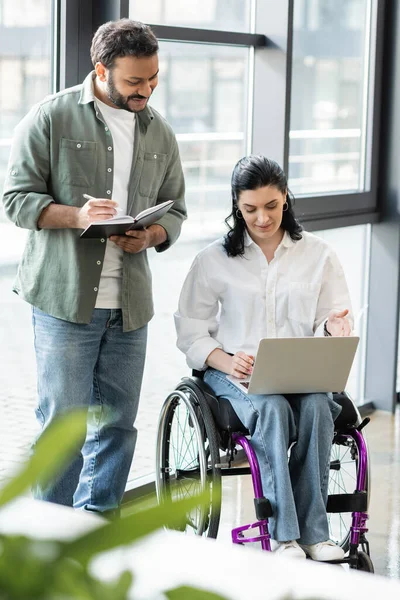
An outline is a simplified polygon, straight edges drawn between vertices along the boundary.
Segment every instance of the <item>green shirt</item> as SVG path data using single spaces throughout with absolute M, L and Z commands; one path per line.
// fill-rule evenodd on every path
M 35 307 L 55 317 L 77 323 L 89 323 L 95 306 L 106 245 L 104 239 L 80 239 L 80 229 L 38 229 L 38 220 L 42 211 L 52 202 L 79 207 L 85 203 L 84 192 L 98 198 L 112 197 L 113 172 L 113 142 L 111 134 L 94 101 L 93 84 L 94 73 L 90 73 L 82 84 L 65 90 L 47 98 L 32 109 L 16 128 L 5 184 L 3 200 L 6 214 L 17 226 L 31 230 L 19 268 L 14 290 Z M 179 237 L 182 222 L 186 217 L 184 198 L 184 181 L 176 139 L 169 125 L 155 110 L 148 107 L 137 113 L 132 164 L 129 182 L 127 213 L 134 216 L 145 208 L 166 200 L 174 199 L 174 206 L 157 222 L 167 231 L 167 241 L 155 250 L 164 251 Z M 134 330 L 146 324 L 153 316 L 151 276 L 146 251 L 135 254 L 123 252 L 122 303 L 124 331 Z

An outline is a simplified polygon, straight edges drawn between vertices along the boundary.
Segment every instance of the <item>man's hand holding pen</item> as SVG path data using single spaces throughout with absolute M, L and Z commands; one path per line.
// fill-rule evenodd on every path
M 87 194 L 83 194 L 83 196 L 87 201 L 79 210 L 77 216 L 77 228 L 85 229 L 92 223 L 98 221 L 106 220 L 116 216 L 117 212 L 118 203 L 110 199 L 96 198 Z

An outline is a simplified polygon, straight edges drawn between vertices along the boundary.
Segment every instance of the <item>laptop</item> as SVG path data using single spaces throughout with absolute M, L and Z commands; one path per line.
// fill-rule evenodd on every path
M 345 389 L 359 341 L 359 337 L 315 337 L 293 338 L 266 338 L 260 340 L 252 374 L 249 378 L 240 380 L 232 376 L 226 376 L 243 392 L 251 394 L 286 394 L 328 392 L 341 392 Z

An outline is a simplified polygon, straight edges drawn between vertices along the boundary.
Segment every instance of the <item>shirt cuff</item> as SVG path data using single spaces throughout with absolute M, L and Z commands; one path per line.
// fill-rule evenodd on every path
M 167 234 L 167 238 L 165 242 L 155 247 L 156 251 L 160 252 L 164 251 L 170 247 L 179 237 L 183 220 L 183 217 L 177 216 L 176 214 L 172 214 L 166 213 L 162 218 L 154 223 L 162 226 L 165 230 Z
M 192 345 L 187 353 L 187 363 L 190 368 L 195 369 L 200 371 L 204 370 L 208 367 L 205 362 L 207 358 L 211 352 L 218 348 L 222 350 L 222 345 L 218 341 L 210 337 L 209 337 L 198 340 Z
M 33 194 L 27 194 L 20 206 L 15 223 L 19 227 L 26 229 L 37 231 L 40 231 L 38 224 L 39 219 L 43 210 L 53 203 L 54 203 L 54 199 L 50 195 L 37 194 L 31 193 Z

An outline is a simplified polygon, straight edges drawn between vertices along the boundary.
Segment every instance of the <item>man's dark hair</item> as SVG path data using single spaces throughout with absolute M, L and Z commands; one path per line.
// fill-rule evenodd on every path
M 237 214 L 240 192 L 247 190 L 255 190 L 266 186 L 276 187 L 282 194 L 286 194 L 287 209 L 283 213 L 281 227 L 287 232 L 294 241 L 300 241 L 302 228 L 295 218 L 293 210 L 294 197 L 288 189 L 287 178 L 283 170 L 276 162 L 261 155 L 252 155 L 241 158 L 235 166 L 231 177 L 232 211 L 225 221 L 229 227 L 229 231 L 224 239 L 223 246 L 228 256 L 244 256 L 244 236 L 246 229 L 245 221 Z M 233 227 L 229 222 L 232 218 Z
M 132 56 L 139 58 L 152 56 L 157 53 L 159 48 L 157 39 L 149 26 L 139 22 L 125 18 L 120 20 L 107 22 L 100 26 L 94 35 L 90 52 L 93 65 L 100 61 L 108 70 L 113 68 L 115 59 L 119 57 Z

